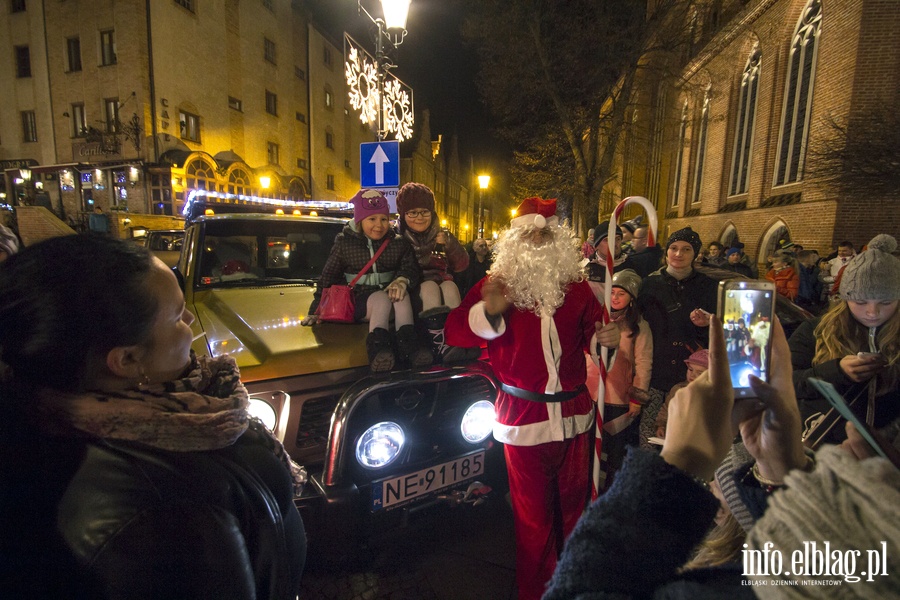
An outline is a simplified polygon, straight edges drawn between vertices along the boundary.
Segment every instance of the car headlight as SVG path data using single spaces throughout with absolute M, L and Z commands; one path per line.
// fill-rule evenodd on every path
M 461 434 L 466 441 L 473 444 L 483 442 L 492 432 L 495 420 L 495 416 L 494 407 L 492 403 L 486 400 L 481 400 L 471 405 L 465 412 L 460 425 Z
M 277 421 L 277 414 L 275 408 L 269 403 L 259 398 L 252 397 L 249 399 L 248 412 L 250 416 L 258 418 L 270 431 L 274 431 Z
M 398 424 L 391 422 L 382 422 L 369 427 L 358 440 L 356 447 L 356 457 L 359 464 L 364 467 L 374 469 L 389 465 L 400 453 L 405 442 L 405 436 L 403 430 Z

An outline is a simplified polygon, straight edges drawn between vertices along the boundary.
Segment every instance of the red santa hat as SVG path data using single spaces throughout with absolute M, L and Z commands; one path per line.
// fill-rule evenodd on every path
M 558 201 L 554 198 L 545 200 L 537 197 L 525 198 L 516 210 L 516 216 L 510 222 L 511 227 L 525 227 L 529 226 L 537 228 L 543 228 L 549 226 L 555 226 L 558 222 L 558 217 L 555 215 Z

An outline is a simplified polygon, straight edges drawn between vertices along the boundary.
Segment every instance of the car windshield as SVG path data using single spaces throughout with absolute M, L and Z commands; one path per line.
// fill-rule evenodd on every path
M 276 220 L 248 219 L 236 220 L 207 221 L 204 229 L 197 287 L 239 287 L 296 284 L 314 285 L 321 273 L 336 236 L 342 229 L 342 223 L 306 221 L 292 219 Z

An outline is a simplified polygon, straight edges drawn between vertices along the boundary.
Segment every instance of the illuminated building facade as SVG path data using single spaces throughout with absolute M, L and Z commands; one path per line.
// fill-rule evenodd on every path
M 0 81 L 6 101 L 0 107 L 0 185 L 9 205 L 31 205 L 42 199 L 58 217 L 78 228 L 95 205 L 112 213 L 120 236 L 129 236 L 128 226 L 171 227 L 181 212 L 187 195 L 194 189 L 286 199 L 345 200 L 358 190 L 358 144 L 376 137 L 348 109 L 342 71 L 343 48 L 320 34 L 310 21 L 302 2 L 287 0 L 108 0 L 97 2 L 19 0 L 0 13 Z

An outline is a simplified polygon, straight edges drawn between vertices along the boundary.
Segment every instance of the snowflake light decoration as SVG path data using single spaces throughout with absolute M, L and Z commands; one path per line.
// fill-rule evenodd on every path
M 398 141 L 409 139 L 413 132 L 412 127 L 414 119 L 412 96 L 412 89 L 388 72 L 388 66 L 382 65 L 385 77 L 383 93 L 383 103 L 379 103 L 378 72 L 378 65 L 375 59 L 350 37 L 345 32 L 345 78 L 348 88 L 348 96 L 353 109 L 360 111 L 360 120 L 366 124 L 373 124 L 381 129 L 378 134 L 395 133 Z M 379 104 L 383 104 L 382 123 L 378 123 Z
M 367 124 L 374 123 L 377 118 L 378 101 L 377 86 L 377 75 L 376 66 L 373 61 L 367 60 L 367 54 L 350 44 L 347 61 L 345 63 L 345 75 L 349 91 L 349 98 L 352 108 L 360 111 L 360 120 Z
M 385 84 L 384 93 L 384 126 L 387 131 L 396 133 L 397 140 L 401 142 L 406 139 L 410 139 L 412 135 L 413 115 L 411 95 L 399 79 L 393 78 Z

